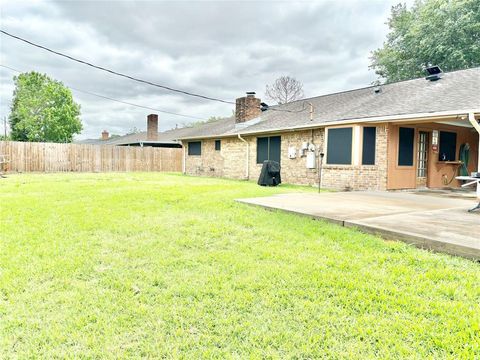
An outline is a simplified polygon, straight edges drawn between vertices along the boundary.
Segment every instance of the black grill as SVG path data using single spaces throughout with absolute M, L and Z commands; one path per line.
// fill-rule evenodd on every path
M 281 182 L 280 169 L 280 165 L 278 162 L 271 160 L 264 160 L 262 168 L 258 181 L 258 185 L 265 186 L 278 186 Z

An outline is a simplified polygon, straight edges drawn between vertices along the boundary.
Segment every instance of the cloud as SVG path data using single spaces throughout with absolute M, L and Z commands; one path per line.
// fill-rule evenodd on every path
M 306 96 L 313 96 L 367 85 L 376 78 L 368 68 L 370 51 L 382 45 L 387 29 L 385 24 L 390 8 L 397 1 L 351 1 L 276 2 L 231 1 L 225 2 L 133 2 L 117 1 L 1 2 L 2 29 L 51 48 L 102 66 L 165 85 L 231 101 L 248 91 L 256 91 L 262 97 L 266 85 L 282 75 L 291 75 L 303 82 Z M 179 95 L 117 77 L 56 56 L 9 38 L 0 36 L 1 63 L 22 70 L 33 70 L 44 72 L 69 86 L 130 102 L 174 112 L 203 117 L 231 115 L 232 106 Z M 112 102 L 74 91 L 75 100 L 81 104 L 84 129 L 81 137 L 98 137 L 103 129 L 122 134 L 134 127 L 145 129 L 145 118 L 150 111 Z M 0 67 L 0 117 L 7 116 L 13 90 L 12 71 Z M 160 113 L 160 128 L 164 130 L 194 120 Z

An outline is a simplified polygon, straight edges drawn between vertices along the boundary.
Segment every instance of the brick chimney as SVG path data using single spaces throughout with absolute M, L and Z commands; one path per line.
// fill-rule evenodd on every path
M 101 139 L 104 140 L 108 140 L 109 138 L 109 132 L 107 130 L 103 130 L 101 134 Z
M 253 119 L 261 114 L 260 106 L 261 100 L 255 97 L 255 92 L 247 92 L 245 97 L 237 98 L 236 101 L 235 119 L 235 123 L 242 123 L 249 120 Z
M 151 114 L 147 116 L 147 140 L 152 141 L 157 141 L 158 137 L 158 115 L 156 114 Z

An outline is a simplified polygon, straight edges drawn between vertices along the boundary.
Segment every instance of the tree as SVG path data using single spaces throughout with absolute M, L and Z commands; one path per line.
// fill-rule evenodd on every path
M 282 76 L 276 80 L 272 85 L 267 85 L 265 92 L 266 97 L 280 104 L 285 104 L 297 100 L 302 99 L 304 95 L 303 88 L 303 84 L 299 81 L 294 78 L 287 76 Z
M 220 120 L 225 119 L 225 117 L 217 116 L 210 116 L 209 118 L 205 120 L 201 120 L 188 123 L 183 123 L 183 127 L 197 127 L 207 123 L 215 122 Z
M 7 118 L 5 115 L 2 120 L 3 126 L 3 134 L 0 134 L 0 141 L 6 141 L 10 140 L 10 138 L 7 131 Z
M 374 69 L 377 74 L 388 82 L 399 81 L 423 76 L 425 67 L 431 65 L 438 65 L 445 71 L 450 71 L 480 66 L 480 2 L 476 0 L 417 0 L 409 11 L 405 4 L 399 4 L 391 8 L 391 16 L 387 23 L 390 29 L 383 47 L 372 52 L 370 68 Z
M 126 134 L 126 135 L 137 134 L 141 132 L 141 130 L 134 126 L 134 127 L 128 130 Z
M 15 86 L 9 121 L 11 131 L 10 135 L 12 140 L 21 141 L 44 142 L 72 142 L 74 134 L 80 133 L 82 129 L 80 118 L 80 106 L 73 101 L 71 91 L 60 82 L 50 78 L 45 74 L 41 74 L 33 71 L 29 73 L 23 73 L 13 78 Z

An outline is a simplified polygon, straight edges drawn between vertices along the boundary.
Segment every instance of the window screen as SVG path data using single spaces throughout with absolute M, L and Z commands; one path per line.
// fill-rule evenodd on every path
M 257 163 L 261 164 L 262 163 L 266 160 L 268 160 L 268 139 L 270 139 L 266 137 L 264 138 L 257 138 Z
M 280 163 L 281 151 L 281 138 L 280 136 L 276 136 L 274 137 L 270 137 L 269 140 L 270 140 L 269 145 L 269 160 L 272 160 L 277 162 Z
M 221 140 L 215 140 L 215 149 L 216 151 L 220 151 L 221 149 Z
M 363 135 L 362 158 L 362 165 L 374 165 L 375 163 L 376 136 L 376 127 L 363 127 Z
M 201 143 L 200 141 L 197 141 L 193 142 L 188 142 L 188 155 L 201 155 Z
M 399 166 L 413 166 L 414 154 L 414 138 L 415 130 L 412 128 L 405 128 L 399 127 L 399 140 L 398 163 Z
M 342 128 L 328 129 L 327 152 L 327 164 L 343 164 L 350 165 L 352 161 L 352 127 L 348 128 Z
M 456 161 L 456 148 L 457 134 L 452 132 L 440 131 L 439 148 L 439 161 Z
M 257 138 L 257 163 L 260 164 L 267 160 L 271 160 L 276 161 L 280 163 L 281 153 L 281 136 L 275 136 L 273 137 L 267 137 Z

